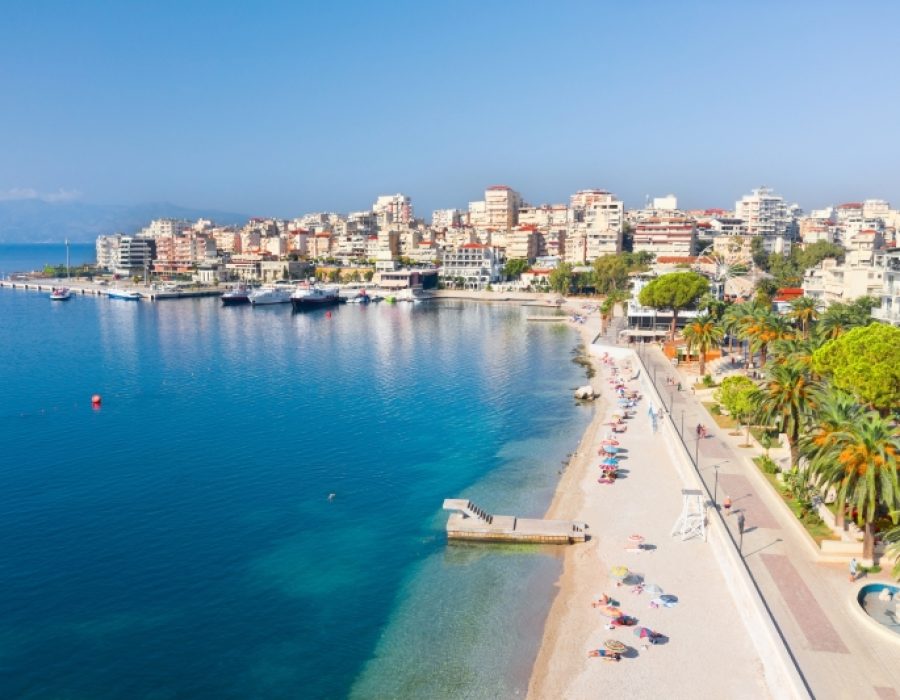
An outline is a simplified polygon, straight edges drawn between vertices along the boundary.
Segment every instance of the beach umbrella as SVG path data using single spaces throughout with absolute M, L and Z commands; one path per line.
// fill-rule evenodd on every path
M 605 648 L 615 653 L 623 653 L 626 649 L 626 645 L 620 641 L 613 639 L 607 639 L 604 643 Z
M 603 452 L 610 454 L 615 454 L 619 451 L 618 447 L 610 445 L 603 445 L 602 448 Z
M 604 465 L 617 466 L 618 464 L 618 459 L 614 456 L 608 456 L 603 459 L 601 463 Z
M 634 636 L 642 639 L 651 637 L 653 633 L 649 628 L 643 627 L 636 627 L 633 631 Z
M 617 607 L 610 605 L 600 607 L 600 611 L 604 616 L 612 618 L 616 618 L 621 615 L 621 611 Z
M 615 566 L 610 570 L 610 574 L 614 579 L 623 580 L 628 577 L 630 572 L 628 568 L 624 566 Z
M 663 589 L 659 585 L 655 584 L 648 584 L 644 586 L 644 591 L 652 595 L 657 596 L 661 595 L 663 593 Z
M 614 446 L 618 446 L 620 443 L 616 440 L 610 437 L 611 438 L 605 438 L 602 442 L 601 444 Z

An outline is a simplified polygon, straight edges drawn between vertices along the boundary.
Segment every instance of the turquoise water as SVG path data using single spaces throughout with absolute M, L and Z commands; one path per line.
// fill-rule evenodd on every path
M 565 454 L 573 449 L 593 409 L 575 406 L 568 389 L 584 379 L 569 357 L 577 339 L 571 329 L 526 323 L 523 308 L 457 303 L 351 306 L 299 315 L 284 307 L 221 307 L 215 299 L 133 304 L 88 296 L 57 304 L 37 292 L 0 290 L 1 345 L 0 420 L 0 522 L 4 544 L 0 575 L 0 696 L 34 698 L 174 698 L 505 697 L 523 693 L 559 568 L 558 549 L 449 546 L 443 534 L 442 498 L 467 495 L 491 511 L 539 515 L 548 505 Z M 89 406 L 93 393 L 104 396 L 100 411 Z

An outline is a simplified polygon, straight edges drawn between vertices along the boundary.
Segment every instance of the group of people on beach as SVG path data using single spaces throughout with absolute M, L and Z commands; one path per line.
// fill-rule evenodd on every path
M 605 353 L 600 360 L 611 369 L 609 382 L 619 400 L 621 407 L 619 413 L 613 415 L 610 425 L 613 432 L 624 432 L 626 428 L 623 418 L 632 418 L 636 413 L 627 409 L 634 408 L 642 398 L 637 390 L 627 388 L 625 376 L 629 379 L 635 379 L 637 375 L 632 376 L 628 365 L 622 374 L 612 358 Z M 609 617 L 606 629 L 613 630 L 620 627 L 635 627 L 638 622 L 636 618 L 623 613 L 618 608 L 619 603 L 604 593 L 591 603 L 592 607 L 601 609 L 601 613 Z M 613 484 L 617 475 L 617 465 L 618 441 L 608 434 L 603 440 L 599 453 L 605 458 L 601 464 L 602 477 L 597 480 L 601 483 Z M 609 640 L 606 648 L 588 650 L 588 658 L 601 658 L 606 661 L 617 662 L 622 659 L 622 653 L 628 650 L 624 645 L 614 640 Z M 664 640 L 664 635 L 645 627 L 635 628 L 635 635 L 647 644 L 657 644 Z M 662 418 L 662 409 L 658 414 L 651 405 L 649 411 L 653 423 Z M 631 592 L 641 593 L 644 589 L 638 585 Z

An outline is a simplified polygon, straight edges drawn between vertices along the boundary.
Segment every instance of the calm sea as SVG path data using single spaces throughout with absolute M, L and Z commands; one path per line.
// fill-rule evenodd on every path
M 561 562 L 553 548 L 447 545 L 442 499 L 468 496 L 493 512 L 541 515 L 549 503 L 564 457 L 574 449 L 593 409 L 574 406 L 569 389 L 584 379 L 569 357 L 577 338 L 569 328 L 527 323 L 520 307 L 443 302 L 417 305 L 343 306 L 326 313 L 293 314 L 288 307 L 222 307 L 213 299 L 134 303 L 87 297 L 51 303 L 44 293 L 0 290 L 0 446 L 0 532 L 0 698 L 485 698 L 522 696 Z M 94 392 L 104 397 L 101 410 L 89 405 Z
M 57 244 L 0 244 L 0 279 L 5 278 L 9 275 L 16 272 L 26 272 L 42 270 L 46 265 L 64 265 L 66 261 L 66 247 L 64 241 Z M 69 244 L 69 261 L 71 266 L 96 262 L 96 250 L 94 244 Z

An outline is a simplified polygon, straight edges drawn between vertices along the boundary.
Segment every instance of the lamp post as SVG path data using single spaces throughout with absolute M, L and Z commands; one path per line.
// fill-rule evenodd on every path
M 680 433 L 683 439 L 684 433 L 684 419 L 685 411 L 686 410 L 682 409 L 681 416 L 681 429 Z
M 745 521 L 744 515 L 742 512 L 738 514 L 737 522 L 739 533 L 739 553 L 742 557 L 742 544 L 744 531 Z

